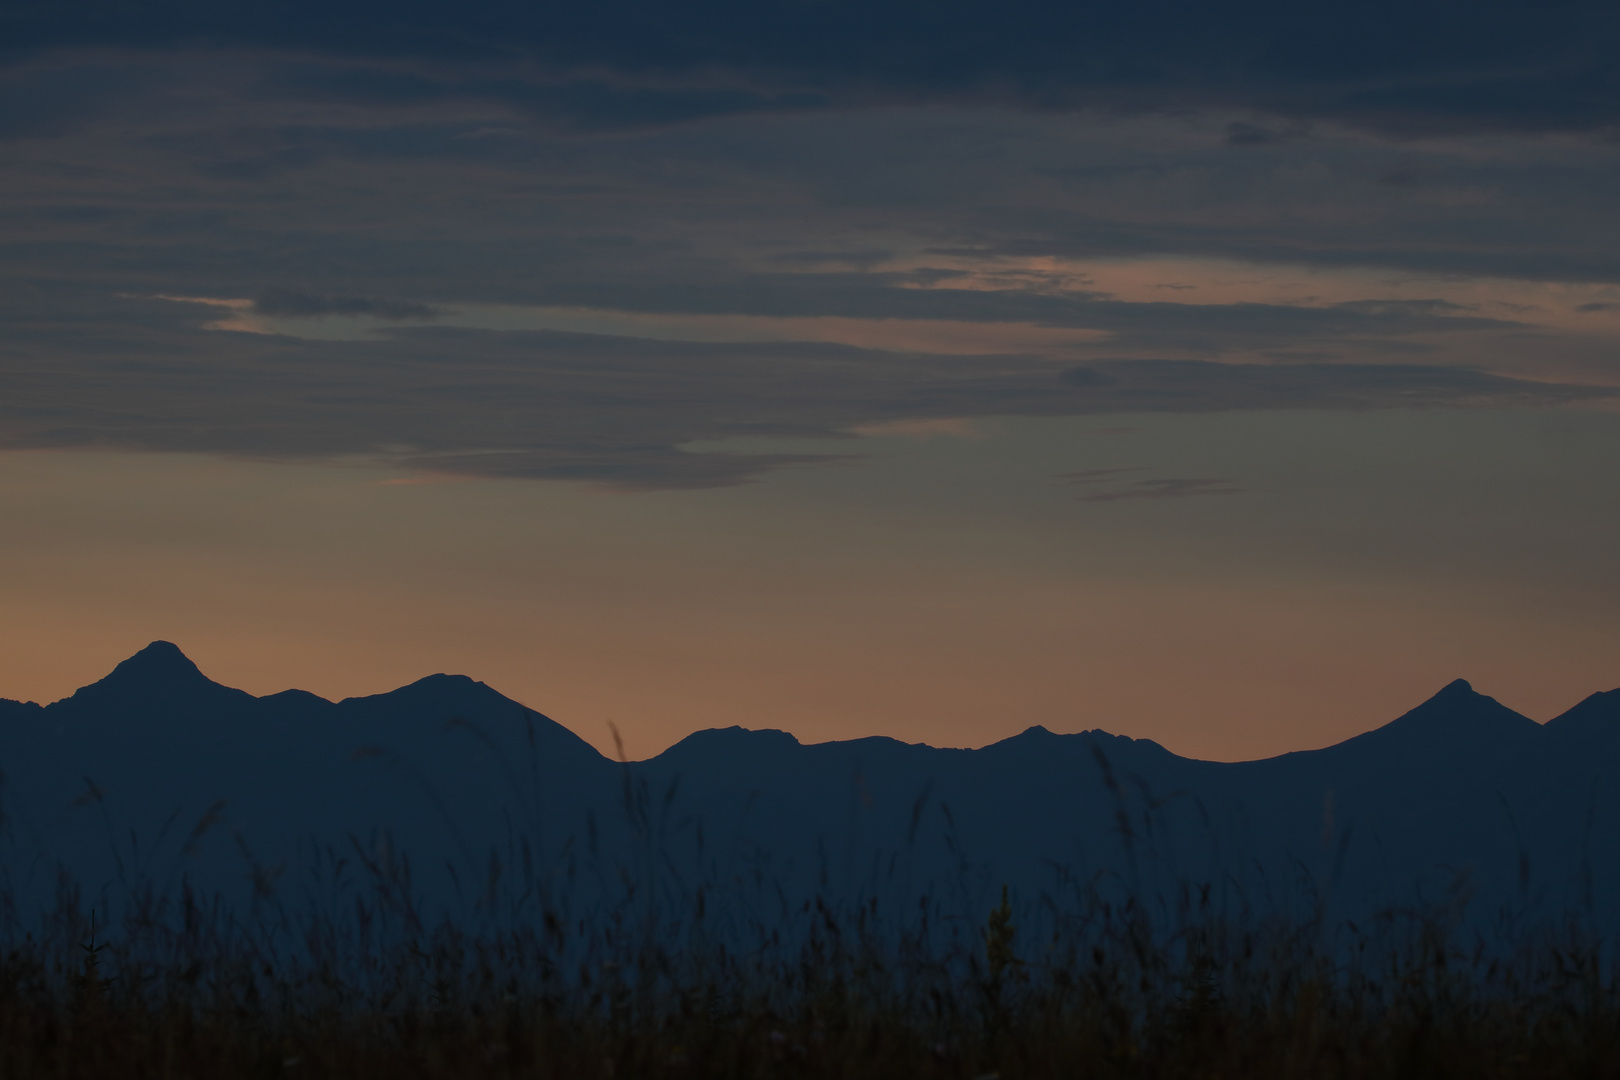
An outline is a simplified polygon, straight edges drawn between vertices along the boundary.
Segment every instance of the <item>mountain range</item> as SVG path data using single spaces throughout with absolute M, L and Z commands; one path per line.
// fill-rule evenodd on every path
M 811 897 L 904 909 L 919 898 L 980 916 L 1005 884 L 1024 907 L 1059 912 L 1100 896 L 1151 898 L 1164 907 L 1196 895 L 1248 911 L 1362 920 L 1393 909 L 1467 909 L 1482 921 L 1579 914 L 1604 925 L 1620 921 L 1620 689 L 1593 694 L 1556 719 L 1540 724 L 1455 681 L 1403 716 L 1329 748 L 1234 764 L 1181 758 L 1154 742 L 1095 731 L 1059 735 L 1039 726 L 981 749 L 944 749 L 879 737 L 807 745 L 779 730 L 700 730 L 649 761 L 615 762 L 551 719 L 463 676 L 433 675 L 389 693 L 334 702 L 296 689 L 259 698 L 211 681 L 173 644 L 155 641 L 102 679 L 49 706 L 0 699 L 0 863 L 13 904 L 42 905 L 68 880 L 104 905 L 141 890 L 206 889 L 250 903 L 333 892 L 342 879 L 389 878 L 427 910 L 475 906 L 502 889 L 542 893 L 578 908 L 619 888 L 650 890 L 677 906 L 705 890 L 732 889 L 750 909 L 793 910 Z

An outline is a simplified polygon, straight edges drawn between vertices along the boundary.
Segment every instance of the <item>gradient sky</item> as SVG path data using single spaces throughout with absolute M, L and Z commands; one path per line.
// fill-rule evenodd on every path
M 639 758 L 705 726 L 783 727 L 807 741 L 881 734 L 942 745 L 978 746 L 1037 724 L 1151 737 L 1184 754 L 1233 760 L 1323 745 L 1386 721 L 1457 677 L 1542 720 L 1620 677 L 1620 12 L 1610 3 L 1370 3 L 1339 11 L 1295 4 L 751 3 L 209 5 L 18 2 L 0 16 L 0 696 L 50 701 L 157 638 L 175 641 L 215 679 L 261 694 L 295 685 L 332 697 L 378 692 L 440 669 L 474 675 L 612 749 L 611 722 Z

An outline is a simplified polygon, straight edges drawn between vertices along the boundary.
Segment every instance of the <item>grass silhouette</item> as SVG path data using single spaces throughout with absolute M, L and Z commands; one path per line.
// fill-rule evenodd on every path
M 525 837 L 460 868 L 461 914 L 429 914 L 407 856 L 383 841 L 310 849 L 309 889 L 295 897 L 242 848 L 252 895 L 244 904 L 181 880 L 173 890 L 127 879 L 124 895 L 87 902 L 78 882 L 61 872 L 51 902 L 32 910 L 9 886 L 0 889 L 0 1078 L 558 1078 L 1208 1078 L 1540 1078 L 1620 1076 L 1620 990 L 1613 944 L 1578 913 L 1550 920 L 1501 919 L 1489 938 L 1466 918 L 1466 878 L 1435 904 L 1391 906 L 1369 921 L 1329 923 L 1326 893 L 1302 873 L 1304 903 L 1258 902 L 1231 880 L 1177 876 L 1150 792 L 1137 801 L 1101 761 L 1118 812 L 1122 874 L 1055 866 L 1051 890 L 976 906 L 967 884 L 931 890 L 901 911 L 890 893 L 791 895 L 764 872 L 676 859 L 671 842 L 675 788 L 655 794 L 625 769 L 622 808 L 632 842 L 616 863 L 584 837 L 577 865 L 540 867 Z
M 703 956 L 669 953 L 636 936 L 600 936 L 573 971 L 559 968 L 560 930 L 543 925 L 488 937 L 469 937 L 448 924 L 372 949 L 359 937 L 327 943 L 319 957 L 278 958 L 253 926 L 216 907 L 181 910 L 179 924 L 127 925 L 109 940 L 78 942 L 79 964 L 62 945 L 90 928 L 89 918 L 67 906 L 48 919 L 57 935 L 13 941 L 0 958 L 0 1075 L 31 1077 L 984 1077 L 1600 1077 L 1620 1074 L 1620 998 L 1595 946 L 1548 940 L 1511 962 L 1476 963 L 1433 926 L 1420 927 L 1363 969 L 1333 959 L 1286 926 L 1236 931 L 1209 923 L 1187 925 L 1173 940 L 1148 941 L 1132 912 L 1100 912 L 1084 943 L 1051 941 L 1026 957 L 1012 957 L 1008 907 L 987 914 L 988 953 L 930 953 L 917 936 L 886 948 L 814 906 L 803 914 L 819 926 L 796 950 L 767 958 L 717 947 Z M 306 933 L 329 936 L 333 926 L 304 925 Z

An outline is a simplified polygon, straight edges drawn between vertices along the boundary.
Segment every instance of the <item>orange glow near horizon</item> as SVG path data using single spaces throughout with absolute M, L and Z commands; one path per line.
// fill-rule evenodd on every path
M 1029 521 L 1018 523 L 1008 506 L 973 506 L 1014 481 L 988 476 L 985 495 L 948 487 L 929 503 L 920 461 L 975 454 L 1009 437 L 992 430 L 985 440 L 892 438 L 893 453 L 855 478 L 873 484 L 869 497 L 834 506 L 826 501 L 850 470 L 797 470 L 734 489 L 611 497 L 559 484 L 482 481 L 438 485 L 380 484 L 375 470 L 154 455 L 35 453 L 0 456 L 0 488 L 18 514 L 0 538 L 0 559 L 15 569 L 0 587 L 0 696 L 45 701 L 67 696 L 155 638 L 176 642 L 214 680 L 262 695 L 295 686 L 331 698 L 380 693 L 437 671 L 466 674 L 556 719 L 611 755 L 613 722 L 634 758 L 653 755 L 696 729 L 733 725 L 790 730 L 805 743 L 878 734 L 940 746 L 981 746 L 1039 723 L 1058 732 L 1097 728 L 1158 741 L 1182 755 L 1237 760 L 1326 745 L 1389 721 L 1458 676 L 1539 721 L 1620 682 L 1612 609 L 1540 586 L 1276 561 L 1274 550 L 1243 552 L 1244 539 L 1217 565 L 1164 527 L 1201 528 L 1216 538 L 1269 496 L 1092 506 L 1064 499 L 1045 475 L 1028 480 Z M 890 489 L 913 501 L 903 517 L 886 512 Z M 1093 439 L 1136 439 L 1135 428 L 1100 428 Z

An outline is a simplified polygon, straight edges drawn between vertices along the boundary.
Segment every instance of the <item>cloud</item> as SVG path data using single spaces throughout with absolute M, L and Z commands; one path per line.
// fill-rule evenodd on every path
M 1620 92 L 1613 78 L 1620 42 L 1620 16 L 1602 0 L 1411 5 L 1385 0 L 1316 10 L 1274 0 L 1230 8 L 1182 0 L 1146 7 L 969 0 L 942 6 L 848 0 L 800 5 L 763 5 L 747 0 L 673 6 L 653 0 L 609 0 L 567 8 L 429 1 L 404 7 L 363 0 L 336 9 L 310 0 L 287 0 L 271 9 L 251 4 L 153 0 L 136 11 L 112 0 L 14 5 L 6 20 L 7 51 L 16 56 L 63 49 L 169 49 L 195 42 L 300 56 L 276 86 L 319 100 L 420 103 L 469 92 L 494 93 L 489 68 L 570 68 L 594 77 L 529 91 L 542 109 L 561 111 L 592 127 L 669 123 L 754 109 L 773 109 L 796 97 L 857 105 L 929 102 L 1046 110 L 1092 106 L 1152 112 L 1194 106 L 1261 108 L 1289 116 L 1334 117 L 1397 132 L 1469 129 L 1590 130 L 1620 120 Z
M 846 265 L 868 270 L 894 258 L 897 253 L 891 249 L 870 248 L 858 250 L 836 251 L 790 251 L 771 256 L 774 262 L 807 266 L 834 264 Z
M 630 488 L 700 488 L 742 483 L 772 469 L 851 460 L 852 431 L 935 432 L 945 416 L 953 434 L 977 416 L 1066 416 L 1284 408 L 1536 406 L 1602 398 L 1616 391 L 1519 380 L 1464 370 L 1418 366 L 1230 364 L 1195 361 L 1106 361 L 1095 366 L 1107 378 L 1075 380 L 1036 356 L 901 353 L 805 342 L 709 343 L 544 332 L 401 326 L 365 340 L 306 340 L 200 329 L 214 309 L 131 297 L 107 304 L 96 318 L 76 318 L 73 296 L 46 292 L 25 320 L 14 315 L 0 360 L 0 446 L 11 448 L 114 447 L 269 458 L 343 458 L 436 474 L 585 481 Z M 826 439 L 829 454 L 689 452 L 690 443 L 771 437 Z
M 716 315 L 737 314 L 783 318 L 813 316 L 1032 324 L 1040 326 L 1136 333 L 1170 333 L 1194 330 L 1261 339 L 1439 333 L 1511 329 L 1522 325 L 1513 320 L 1479 315 L 1443 301 L 1366 300 L 1316 306 L 1256 303 L 1188 304 L 1165 301 L 1124 302 L 1085 292 L 1050 293 L 1023 289 L 996 290 L 952 287 L 951 279 L 966 277 L 961 271 L 923 269 L 904 272 L 753 274 L 688 280 L 607 279 L 586 277 L 548 281 L 534 290 L 542 304 L 591 308 L 623 308 L 649 312 Z
M 260 100 L 334 102 L 398 109 L 454 101 L 478 101 L 502 105 L 528 117 L 584 132 L 632 131 L 742 113 L 790 111 L 828 106 L 826 95 L 803 89 L 752 86 L 736 77 L 714 81 L 635 78 L 601 73 L 584 77 L 566 72 L 513 71 L 500 77 L 489 77 L 486 66 L 436 67 L 427 73 L 396 64 L 315 63 L 303 61 L 275 64 L 247 93 Z
M 1020 99 L 986 107 L 977 82 L 879 107 L 842 84 L 801 83 L 825 102 L 795 99 L 771 71 L 557 66 L 498 53 L 396 52 L 387 31 L 377 51 L 137 54 L 117 49 L 127 95 L 107 94 L 7 145 L 0 259 L 0 446 L 120 446 L 254 456 L 355 458 L 436 475 L 537 477 L 667 489 L 741 483 L 774 469 L 849 459 L 862 432 L 925 433 L 991 416 L 1074 416 L 1247 409 L 1546 407 L 1612 396 L 1614 345 L 1605 321 L 1570 314 L 1606 302 L 1620 274 L 1614 238 L 1620 145 L 1590 138 L 1380 140 L 1327 122 L 1241 154 L 1225 144 L 1236 123 L 1284 134 L 1301 128 L 1293 116 L 1207 107 L 1172 113 L 1067 112 L 1061 86 L 1049 110 Z M 16 85 L 58 86 L 110 63 L 58 53 L 10 62 Z M 830 454 L 696 453 L 682 447 L 755 437 L 825 438 Z M 575 334 L 521 328 L 522 313 L 573 312 Z M 686 102 L 687 120 L 659 119 L 641 89 Z M 1422 184 L 1380 183 L 1397 168 L 1412 168 Z
M 1115 378 L 1093 367 L 1072 367 L 1062 372 L 1061 377 L 1064 382 L 1072 386 L 1095 388 L 1111 386 L 1118 382 Z
M 888 279 L 851 271 L 844 280 L 899 307 L 1011 305 L 953 294 L 931 301 L 889 294 L 928 285 L 923 272 L 963 274 L 962 263 L 1198 256 L 1265 264 L 1387 268 L 1438 276 L 1462 274 L 1563 281 L 1620 281 L 1620 260 L 1610 232 L 1620 145 L 1593 140 L 1384 143 L 1320 124 L 1309 139 L 1278 142 L 1261 154 L 1233 153 L 1221 141 L 1233 122 L 1288 132 L 1288 118 L 1207 110 L 1141 117 L 1124 126 L 1110 115 L 930 108 L 787 108 L 720 115 L 683 127 L 620 127 L 612 137 L 574 137 L 505 97 L 458 92 L 476 80 L 449 61 L 412 72 L 403 60 L 351 62 L 383 79 L 384 89 L 274 96 L 261 89 L 279 67 L 334 67 L 244 54 L 222 75 L 219 61 L 188 54 L 151 61 L 151 89 L 127 91 L 121 123 L 30 148 L 17 167 L 76 169 L 72 183 L 53 181 L 38 215 L 101 211 L 122 216 L 98 244 L 152 243 L 161 230 L 171 264 L 207 245 L 216 264 L 233 245 L 253 260 L 202 269 L 186 287 L 167 281 L 148 291 L 191 292 L 214 282 L 240 297 L 284 281 L 330 295 L 411 295 L 425 300 L 701 307 L 655 286 L 672 282 L 699 296 L 747 298 L 735 278 L 748 278 L 763 305 L 784 308 L 801 270 L 889 270 Z M 95 80 L 95 65 L 55 58 L 51 78 Z M 1396 187 L 1379 179 L 1405 170 L 1423 183 Z M 1033 312 L 1027 318 L 1063 323 L 1064 316 Z M 1083 299 L 1074 289 L 1047 307 Z
M 1116 482 L 1119 477 L 1128 473 L 1143 471 L 1145 467 L 1134 466 L 1130 467 L 1115 467 L 1065 472 L 1058 476 L 1068 484 L 1086 486 Z
M 81 130 L 98 118 L 116 110 L 119 103 L 150 89 L 161 82 L 161 74 L 143 65 L 100 62 L 44 65 L 0 70 L 0 143 L 9 140 L 51 138 Z
M 1282 130 L 1244 121 L 1235 121 L 1227 124 L 1224 141 L 1228 146 L 1243 147 L 1271 145 L 1302 137 L 1305 132 L 1297 127 Z
M 257 314 L 277 317 L 308 318 L 327 316 L 367 316 L 392 321 L 437 319 L 444 312 L 429 305 L 411 301 L 387 300 L 368 297 L 323 295 L 276 288 L 263 291 L 254 302 L 253 309 Z
M 1108 502 L 1128 500 L 1184 498 L 1205 495 L 1226 495 L 1243 493 L 1245 489 L 1229 480 L 1217 478 L 1166 478 L 1134 481 L 1109 490 L 1080 496 L 1079 502 Z
M 1081 502 L 1111 502 L 1127 500 L 1167 499 L 1206 495 L 1238 494 L 1246 490 L 1232 481 L 1218 478 L 1183 478 L 1129 479 L 1130 474 L 1146 471 L 1141 465 L 1092 469 L 1062 473 L 1058 476 L 1064 483 L 1085 489 L 1087 493 L 1077 496 Z
M 979 438 L 979 432 L 972 420 L 963 418 L 908 418 L 859 424 L 850 429 L 851 433 L 865 437 L 899 437 L 920 440 L 927 440 L 939 437 L 956 438 Z

